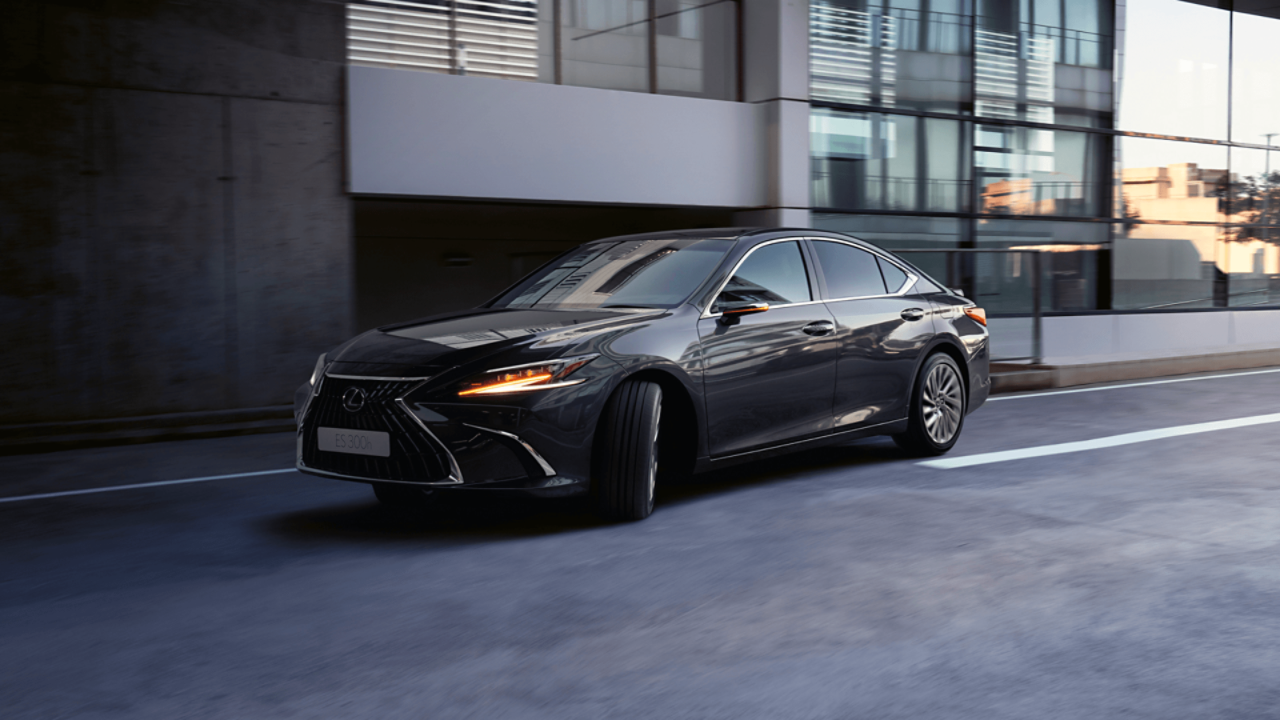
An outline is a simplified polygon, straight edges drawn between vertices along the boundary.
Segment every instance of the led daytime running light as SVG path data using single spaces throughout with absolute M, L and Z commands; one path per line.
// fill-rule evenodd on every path
M 476 377 L 458 391 L 458 396 L 485 395 L 528 391 L 577 384 L 583 380 L 563 381 L 567 376 L 596 358 L 599 355 L 590 355 L 562 359 L 541 363 L 495 369 Z
M 526 377 L 522 377 L 510 380 L 504 380 L 459 392 L 460 396 L 498 393 L 513 390 L 520 387 L 544 382 L 553 378 L 549 372 Z

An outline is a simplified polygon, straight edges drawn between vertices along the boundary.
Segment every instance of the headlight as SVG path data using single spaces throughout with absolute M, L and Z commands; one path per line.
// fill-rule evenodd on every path
M 524 392 L 575 385 L 585 381 L 583 379 L 567 380 L 568 376 L 596 358 L 599 354 L 593 354 L 524 365 L 495 369 L 463 381 L 458 396 L 485 395 Z
M 309 381 L 309 383 L 313 388 L 320 378 L 324 370 L 327 353 L 322 353 L 319 357 Z

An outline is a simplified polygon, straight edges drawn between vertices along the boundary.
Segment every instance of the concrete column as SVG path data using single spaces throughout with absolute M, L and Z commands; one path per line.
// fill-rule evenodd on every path
M 758 106 L 767 149 L 766 177 L 767 197 L 765 207 L 735 213 L 735 221 L 743 224 L 806 227 L 810 226 L 809 85 L 809 0 L 753 0 L 741 4 L 744 42 L 744 100 Z

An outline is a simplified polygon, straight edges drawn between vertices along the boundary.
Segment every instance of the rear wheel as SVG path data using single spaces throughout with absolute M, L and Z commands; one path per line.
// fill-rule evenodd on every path
M 416 511 L 423 510 L 431 505 L 431 491 L 416 486 L 385 483 L 374 483 L 373 487 L 374 493 L 379 502 L 387 507 L 403 511 Z
M 657 383 L 633 380 L 622 383 L 606 407 L 601 422 L 594 487 L 597 509 L 603 517 L 614 520 L 632 521 L 644 519 L 652 513 L 658 466 L 658 440 L 662 402 L 662 389 Z
M 911 401 L 908 430 L 892 437 L 899 446 L 915 453 L 926 455 L 940 455 L 950 450 L 957 441 L 963 426 L 966 407 L 965 389 L 960 369 L 954 359 L 944 353 L 937 353 L 927 359 L 917 378 Z

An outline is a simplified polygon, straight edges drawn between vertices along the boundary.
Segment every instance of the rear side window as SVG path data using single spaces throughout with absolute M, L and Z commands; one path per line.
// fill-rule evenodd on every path
M 886 295 L 886 287 L 875 255 L 847 244 L 827 241 L 813 241 L 826 285 L 828 297 L 834 299 L 879 295 Z
M 719 312 L 722 305 L 729 303 L 754 302 L 781 305 L 810 301 L 811 297 L 809 282 L 799 244 L 794 240 L 760 247 L 751 252 L 725 286 L 712 308 L 712 312 Z
M 909 275 L 895 265 L 881 258 L 877 257 L 886 288 L 889 293 L 895 293 L 902 289 Z

